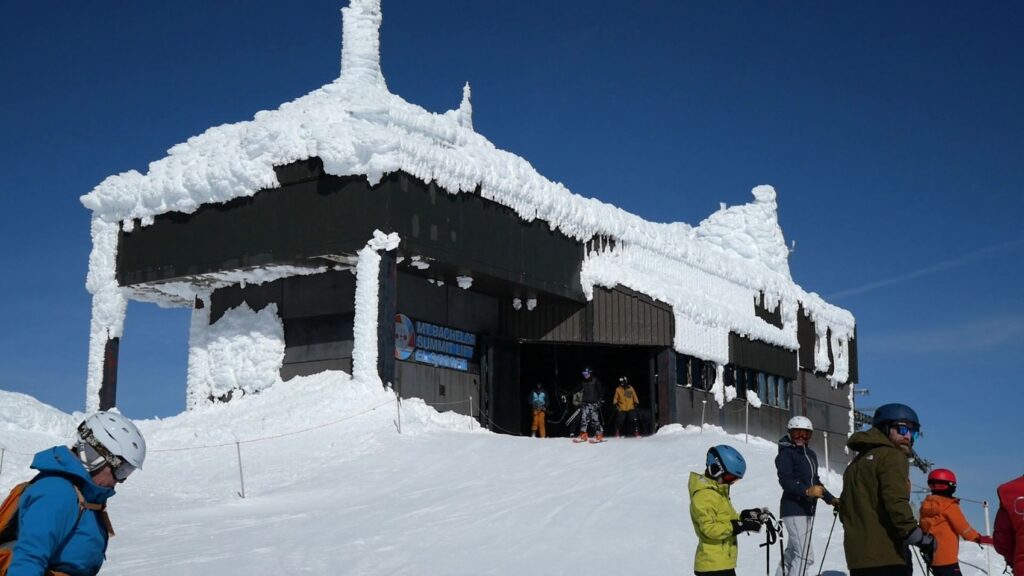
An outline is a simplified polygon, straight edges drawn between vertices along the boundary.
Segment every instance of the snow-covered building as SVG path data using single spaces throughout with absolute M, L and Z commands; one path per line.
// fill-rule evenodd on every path
M 429 112 L 388 91 L 379 60 L 380 0 L 353 0 L 344 12 L 340 78 L 276 110 L 259 112 L 249 121 L 215 127 L 174 147 L 145 174 L 131 171 L 107 178 L 81 200 L 92 212 L 93 244 L 87 286 L 93 297 L 87 408 L 114 406 L 118 346 L 128 300 L 192 308 L 186 402 L 192 407 L 281 384 L 296 376 L 337 369 L 394 386 L 399 395 L 421 397 L 438 408 L 470 413 L 495 430 L 521 434 L 528 428 L 525 397 L 537 381 L 559 396 L 575 387 L 582 367 L 591 365 L 610 395 L 620 375 L 634 382 L 651 424 L 706 422 L 770 437 L 781 432 L 792 413 L 805 413 L 843 442 L 852 425 L 849 394 L 857 377 L 854 317 L 798 286 L 790 276 L 787 247 L 777 220 L 776 192 L 769 186 L 756 186 L 750 204 L 722 208 L 697 225 L 652 223 L 598 200 L 582 197 L 538 174 L 526 160 L 498 149 L 474 130 L 468 84 L 459 107 L 442 114 Z

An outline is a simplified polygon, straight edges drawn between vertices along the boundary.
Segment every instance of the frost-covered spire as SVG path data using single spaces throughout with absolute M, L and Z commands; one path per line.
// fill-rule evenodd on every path
M 701 222 L 699 226 L 693 229 L 693 237 L 726 252 L 734 254 L 742 258 L 756 260 L 787 278 L 791 278 L 788 262 L 789 251 L 778 222 L 776 192 L 772 186 L 761 185 L 753 188 L 754 202 L 738 206 L 728 207 L 723 204 L 720 209 Z
M 460 125 L 471 130 L 473 129 L 472 115 L 471 92 L 470 84 L 467 81 L 463 88 L 463 96 L 459 108 L 459 114 L 458 121 Z
M 341 78 L 353 82 L 384 86 L 385 84 L 380 65 L 380 26 L 382 21 L 381 0 L 350 0 L 349 6 L 342 9 L 342 27 Z

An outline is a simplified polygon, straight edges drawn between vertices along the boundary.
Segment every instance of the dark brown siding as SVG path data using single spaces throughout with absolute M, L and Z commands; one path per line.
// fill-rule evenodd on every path
M 736 365 L 754 369 L 790 379 L 795 379 L 797 375 L 797 353 L 759 341 L 748 339 L 730 332 L 729 339 L 729 347 L 730 363 Z
M 774 310 L 768 310 L 764 305 L 764 295 L 763 291 L 755 301 L 754 308 L 755 315 L 766 322 L 780 329 L 784 327 L 782 319 L 781 302 L 776 306 Z
M 798 310 L 797 319 L 799 350 L 799 369 L 814 373 L 815 371 L 814 349 L 816 337 L 815 324 L 805 313 L 802 305 Z M 859 381 L 856 333 L 856 327 L 853 336 L 848 344 L 849 354 L 849 371 L 848 382 L 855 383 Z M 827 335 L 827 346 L 830 368 L 827 374 L 833 374 L 834 360 L 831 344 L 831 331 Z
M 504 337 L 527 341 L 653 346 L 671 346 L 674 332 L 674 317 L 668 305 L 623 287 L 608 289 L 595 287 L 592 301 L 583 305 L 561 299 L 540 299 L 534 311 L 528 311 L 525 300 L 517 311 L 511 301 L 502 300 L 500 308 L 501 328 Z
M 473 193 L 450 194 L 431 183 L 425 183 L 405 173 L 387 174 L 377 186 L 370 186 L 364 177 L 336 177 L 321 174 L 317 160 L 279 169 L 284 185 L 221 204 L 205 205 L 192 214 L 171 213 L 157 216 L 153 224 L 119 234 L 116 277 L 121 285 L 184 279 L 216 272 L 279 264 L 324 264 L 323 256 L 353 256 L 377 230 L 397 233 L 402 237 L 397 256 L 421 256 L 430 261 L 431 269 L 421 274 L 453 282 L 456 275 L 473 276 L 475 290 L 500 295 L 522 293 L 552 294 L 569 300 L 584 301 L 579 276 L 584 244 L 551 229 L 546 221 L 523 221 L 513 210 Z M 400 268 L 408 268 L 412 261 L 407 258 Z

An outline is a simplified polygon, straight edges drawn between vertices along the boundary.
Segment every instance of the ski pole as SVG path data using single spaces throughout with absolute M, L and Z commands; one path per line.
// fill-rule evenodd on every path
M 913 547 L 912 551 L 920 569 L 921 569 L 924 574 L 931 574 L 931 570 L 930 565 L 928 565 L 923 561 L 919 552 L 916 547 Z
M 830 543 L 831 538 L 833 533 L 835 524 L 838 517 L 838 509 L 833 510 L 834 517 L 828 536 L 826 543 L 826 546 L 823 552 L 821 562 L 817 576 L 821 576 L 823 568 L 824 562 Z
M 804 537 L 804 542 L 800 564 L 801 568 L 797 576 L 806 576 L 807 566 L 807 561 L 810 553 L 811 545 L 811 538 L 815 521 L 816 514 L 813 514 L 810 519 L 808 530 Z
M 787 570 L 785 560 L 785 552 L 783 540 L 784 540 L 783 533 L 783 529 L 782 519 L 779 522 L 779 527 L 778 540 L 780 552 L 780 563 L 782 570 L 782 575 L 787 576 Z
M 766 548 L 766 576 L 771 576 L 770 569 L 771 565 L 770 560 L 770 551 L 771 547 L 778 539 L 781 526 L 775 518 L 767 508 L 762 508 L 760 513 L 757 518 L 760 523 L 766 527 L 765 534 L 766 542 L 760 545 Z

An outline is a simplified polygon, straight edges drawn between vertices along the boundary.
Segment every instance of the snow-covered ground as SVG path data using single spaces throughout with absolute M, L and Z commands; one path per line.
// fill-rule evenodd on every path
M 200 575 L 305 573 L 421 575 L 620 574 L 691 574 L 696 540 L 688 515 L 687 472 L 701 469 L 708 446 L 727 442 L 739 448 L 748 461 L 748 475 L 732 490 L 736 508 L 768 506 L 777 511 L 779 494 L 773 463 L 776 445 L 765 440 L 725 434 L 720 429 L 669 426 L 653 437 L 577 445 L 564 438 L 543 440 L 491 434 L 466 417 L 437 412 L 415 399 L 401 403 L 401 435 L 396 428 L 397 409 L 393 396 L 376 385 L 353 381 L 343 373 L 292 380 L 234 402 L 210 406 L 167 419 L 139 422 L 150 446 L 145 468 L 120 488 L 109 509 L 117 535 L 111 542 L 103 575 L 180 574 Z M 0 481 L 1 491 L 31 476 L 27 466 L 33 452 L 67 440 L 82 415 L 67 415 L 23 395 L 0 392 L 0 444 L 5 450 Z M 764 535 L 740 536 L 739 575 L 765 573 Z M 842 553 L 842 526 L 837 523 L 821 574 L 847 574 Z M 960 559 L 965 575 L 984 574 L 985 556 L 972 544 L 963 544 Z M 814 550 L 820 559 L 833 518 L 830 507 L 820 505 L 814 537 Z M 240 497 L 239 448 L 243 465 L 245 498 Z M 838 494 L 841 478 L 835 473 L 826 482 Z M 993 556 L 994 573 L 1001 572 L 1004 562 Z M 778 545 L 771 549 L 773 565 L 778 557 Z

